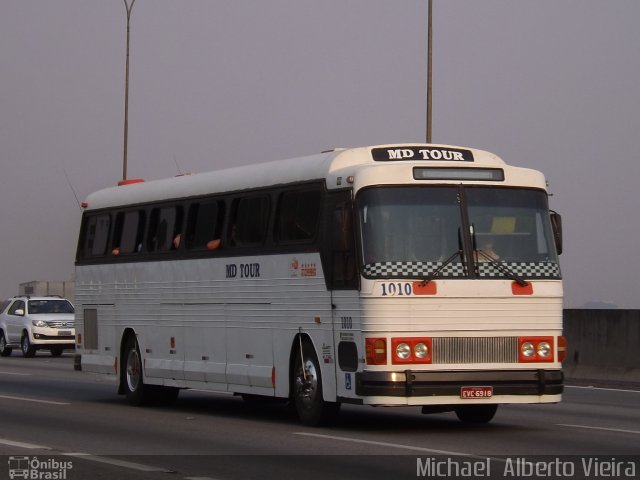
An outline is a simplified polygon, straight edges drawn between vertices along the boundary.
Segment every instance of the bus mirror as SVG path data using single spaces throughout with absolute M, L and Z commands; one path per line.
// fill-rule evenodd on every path
M 550 216 L 553 233 L 557 254 L 560 255 L 563 249 L 562 230 L 562 224 L 561 215 L 554 211 L 550 211 Z

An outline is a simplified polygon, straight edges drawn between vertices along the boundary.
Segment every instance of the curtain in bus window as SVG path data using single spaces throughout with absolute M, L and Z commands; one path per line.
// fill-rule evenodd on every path
M 466 191 L 469 219 L 474 231 L 476 268 L 480 277 L 500 277 L 504 275 L 492 264 L 491 260 L 501 262 L 515 273 L 526 278 L 560 278 L 560 270 L 553 240 L 546 193 L 538 190 L 477 187 L 468 187 Z
M 270 206 L 269 197 L 265 196 L 257 196 L 255 197 L 248 197 L 239 199 L 235 201 L 235 213 L 229 234 L 229 241 L 232 246 L 255 246 L 263 244 L 266 237 L 267 227 L 269 219 L 269 210 Z
M 136 253 L 141 250 L 144 225 L 144 212 L 134 211 L 119 213 L 116 220 L 116 226 L 113 249 L 114 253 L 119 254 Z
M 149 252 L 175 250 L 179 247 L 180 239 L 179 237 L 182 223 L 182 207 L 166 207 L 164 208 L 156 208 L 152 210 L 149 225 L 149 231 L 147 239 L 147 248 Z
M 86 246 L 83 257 L 96 256 L 101 256 L 105 254 L 107 247 L 110 223 L 110 215 L 99 215 L 90 217 L 87 222 L 86 233 Z
M 387 187 L 366 189 L 359 193 L 357 200 L 361 227 L 364 274 L 370 277 L 411 277 L 424 278 L 443 265 L 444 261 L 460 250 L 459 233 L 461 226 L 461 213 L 457 189 L 449 187 L 411 187 Z M 440 272 L 442 277 L 460 277 L 465 275 L 462 259 L 457 257 Z
M 222 235 L 222 228 L 224 220 L 224 214 L 225 210 L 223 201 L 205 201 L 194 203 L 189 207 L 189 211 L 187 225 L 187 249 L 212 249 L 212 245 L 218 245 Z

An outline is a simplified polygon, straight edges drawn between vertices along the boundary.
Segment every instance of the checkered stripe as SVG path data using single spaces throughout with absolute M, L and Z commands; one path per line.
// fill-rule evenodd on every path
M 517 275 L 526 279 L 545 278 L 561 278 L 560 266 L 556 263 L 526 262 L 504 262 L 502 265 L 507 269 Z M 487 277 L 504 278 L 505 276 L 498 268 L 490 263 L 478 263 L 478 275 L 481 277 Z
M 376 262 L 365 265 L 363 271 L 364 276 L 369 277 L 399 278 L 410 277 L 423 278 L 430 275 L 441 266 L 443 262 Z M 504 267 L 517 275 L 526 279 L 561 278 L 560 266 L 555 263 L 525 262 L 504 262 Z M 457 278 L 466 277 L 463 264 L 459 262 L 455 262 L 448 265 L 440 272 L 439 277 L 446 278 Z M 477 266 L 479 276 L 483 278 L 508 278 L 492 264 L 480 262 Z
M 417 277 L 422 278 L 431 274 L 443 264 L 442 262 L 378 262 L 365 265 L 362 273 L 367 277 Z M 439 276 L 444 277 L 461 277 L 465 276 L 463 263 L 449 263 L 441 272 Z

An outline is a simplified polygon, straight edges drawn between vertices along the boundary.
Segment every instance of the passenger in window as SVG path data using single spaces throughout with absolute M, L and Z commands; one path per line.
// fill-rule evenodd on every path
M 497 261 L 501 259 L 500 255 L 496 253 L 493 249 L 493 242 L 490 238 L 483 241 L 481 248 L 477 249 L 474 253 L 475 261 L 478 262 L 484 262 Z
M 174 250 L 178 250 L 181 240 L 181 235 L 179 232 L 174 238 L 172 242 L 172 245 Z
M 215 239 L 208 242 L 207 242 L 206 246 L 208 250 L 215 250 L 219 248 L 221 243 L 221 240 L 219 239 Z

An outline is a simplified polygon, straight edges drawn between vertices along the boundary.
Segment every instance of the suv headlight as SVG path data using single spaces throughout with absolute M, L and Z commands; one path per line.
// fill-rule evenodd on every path
M 48 327 L 48 323 L 42 320 L 32 320 L 32 325 L 38 327 Z

